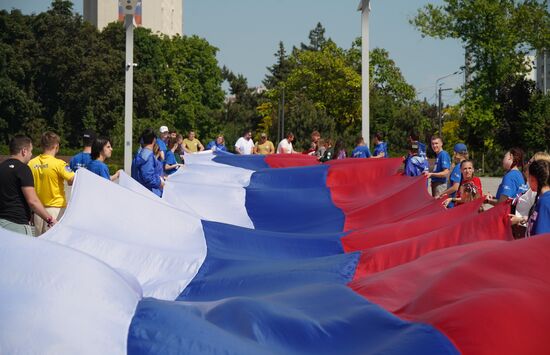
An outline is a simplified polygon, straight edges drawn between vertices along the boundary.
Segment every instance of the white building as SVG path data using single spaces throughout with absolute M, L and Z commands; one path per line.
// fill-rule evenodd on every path
M 536 57 L 535 66 L 536 64 L 536 87 L 540 90 L 547 93 L 550 88 L 550 48 L 542 51 L 537 52 Z M 548 5 L 548 9 L 550 12 L 550 2 Z
M 527 72 L 524 77 L 528 80 L 537 81 L 537 75 L 536 56 L 534 55 L 527 55 L 525 58 L 526 62 Z
M 550 50 L 542 51 L 537 53 L 536 64 L 536 85 L 539 90 L 547 92 L 550 90 Z
M 151 29 L 155 33 L 159 33 L 171 36 L 183 34 L 183 0 L 142 0 L 135 17 L 136 25 Z M 84 19 L 94 25 L 99 29 L 103 29 L 108 23 L 124 19 L 119 12 L 119 4 L 117 0 L 84 0 L 83 5 Z

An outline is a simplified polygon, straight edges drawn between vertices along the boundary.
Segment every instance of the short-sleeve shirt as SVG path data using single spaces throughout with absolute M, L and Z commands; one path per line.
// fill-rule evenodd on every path
M 50 155 L 42 154 L 31 160 L 28 164 L 32 171 L 36 192 L 40 200 L 45 207 L 55 207 L 59 208 L 66 207 L 67 203 L 65 195 L 64 182 L 72 179 L 74 175 L 67 163 Z
M 460 164 L 456 164 L 451 172 L 450 176 L 449 177 L 449 187 L 453 186 L 456 183 L 460 184 L 462 180 L 461 166 Z M 454 193 L 449 197 L 455 197 L 455 193 Z
M 528 224 L 528 235 L 531 236 L 535 235 L 540 234 L 550 233 L 550 190 L 540 196 L 538 200 Z
M 256 144 L 256 146 L 257 154 L 266 155 L 275 152 L 274 144 L 271 141 L 267 140 L 266 141 L 266 142 L 262 144 L 261 145 L 258 141 Z
M 157 145 L 159 146 L 159 150 L 164 151 L 162 152 L 166 152 L 168 150 L 166 144 L 161 138 L 157 138 L 156 141 L 157 139 Z
M 93 160 L 88 164 L 87 169 L 90 171 L 96 174 L 109 180 L 110 180 L 110 175 L 108 167 L 105 163 L 99 160 Z
M 371 157 L 371 153 L 369 147 L 365 145 L 363 146 L 358 146 L 353 149 L 351 156 L 354 158 L 367 158 Z
M 462 175 L 460 167 L 460 164 L 456 164 L 451 173 L 449 177 L 449 187 L 451 187 L 456 183 L 460 184 L 462 179 Z M 454 192 L 449 195 L 449 197 L 454 198 L 457 194 L 458 193 Z M 451 201 L 447 207 L 450 208 L 454 207 L 454 203 L 452 202 Z
M 16 159 L 8 159 L 0 163 L 0 218 L 19 224 L 28 224 L 31 217 L 31 211 L 22 192 L 22 187 L 34 187 L 33 174 L 27 165 Z
M 80 152 L 71 158 L 69 165 L 72 171 L 74 172 L 76 171 L 80 168 L 86 168 L 88 164 L 92 161 L 91 154 L 89 153 L 84 152 Z
M 437 154 L 433 172 L 436 173 L 444 171 L 446 169 L 450 169 L 451 163 L 451 159 L 449 155 L 446 151 L 442 150 Z M 433 177 L 431 178 L 432 182 L 441 182 L 445 183 L 448 179 L 445 177 Z
M 212 150 L 227 151 L 227 149 L 224 143 L 219 144 L 215 141 L 217 140 L 213 140 L 208 143 L 206 147 L 207 150 Z
M 286 138 L 282 140 L 281 141 L 278 145 L 277 152 L 279 154 L 290 154 L 294 152 L 293 146 L 291 142 L 289 142 Z
M 254 145 L 254 143 L 252 139 L 247 140 L 243 137 L 240 137 L 235 144 L 235 148 L 237 148 L 240 150 L 241 154 L 246 155 L 252 154 Z
M 505 195 L 511 198 L 515 198 L 518 194 L 527 192 L 527 186 L 525 183 L 524 177 L 520 171 L 515 169 L 511 169 L 513 170 L 508 171 L 503 178 L 501 183 L 498 188 L 496 196 L 497 201 L 501 195 Z
M 378 156 L 380 153 L 384 153 L 384 158 L 388 158 L 389 157 L 388 153 L 387 144 L 386 142 L 379 142 L 374 148 L 374 156 Z
M 166 154 L 165 160 L 165 164 L 168 165 L 172 165 L 177 164 L 177 162 L 175 154 L 170 149 Z M 170 175 L 176 172 L 178 170 L 176 169 L 172 169 L 168 170 L 165 170 L 165 174 L 168 175 Z
M 196 138 L 195 137 L 192 141 L 186 138 L 183 141 L 183 146 L 187 148 L 190 152 L 197 152 L 199 151 L 199 147 L 200 141 Z

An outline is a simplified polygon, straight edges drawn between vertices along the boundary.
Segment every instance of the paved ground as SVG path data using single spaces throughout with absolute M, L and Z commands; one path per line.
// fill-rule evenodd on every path
M 501 177 L 482 177 L 480 178 L 482 185 L 484 195 L 485 194 L 490 193 L 494 196 L 495 196 L 499 185 L 502 179 Z

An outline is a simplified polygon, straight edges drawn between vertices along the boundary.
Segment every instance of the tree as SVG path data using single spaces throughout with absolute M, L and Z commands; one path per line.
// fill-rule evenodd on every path
M 324 28 L 319 23 L 317 28 L 310 32 L 310 45 L 302 44 L 301 49 L 294 48 L 291 54 L 287 57 L 281 42 L 276 56 L 277 61 L 269 70 L 264 83 L 269 84 L 266 96 L 270 101 L 272 111 L 268 117 L 279 117 L 284 109 L 285 117 L 285 129 L 295 132 L 298 147 L 309 148 L 309 134 L 314 130 L 320 130 L 325 137 L 344 140 L 347 147 L 351 148 L 361 130 L 361 38 L 356 39 L 348 50 L 340 49 L 333 41 L 324 39 Z M 380 131 L 385 133 L 391 147 L 405 148 L 408 132 L 413 128 L 427 134 L 433 134 L 433 123 L 426 114 L 429 112 L 429 104 L 416 102 L 414 88 L 406 82 L 400 70 L 385 49 L 377 48 L 371 51 L 370 73 L 371 111 L 370 121 L 373 132 Z M 281 107 L 283 88 L 285 93 L 285 106 Z M 288 68 L 288 74 L 281 76 L 281 68 Z
M 521 117 L 525 128 L 521 132 L 523 142 L 528 142 L 529 149 L 532 151 L 549 151 L 550 133 L 550 95 L 545 95 L 539 92 L 538 92 L 531 96 L 530 101 L 529 110 L 521 112 Z
M 110 136 L 115 147 L 121 149 L 123 142 L 123 134 L 125 58 L 125 37 L 123 25 L 118 22 L 111 23 L 101 32 L 72 11 L 72 2 L 63 0 L 54 0 L 48 11 L 36 15 L 26 16 L 15 10 L 11 12 L 0 11 L 0 137 L 5 142 L 15 133 L 24 132 L 36 139 L 47 129 L 54 129 L 70 147 L 80 146 L 80 133 L 84 128 L 93 129 L 102 135 Z M 184 132 L 192 128 L 204 136 L 214 135 L 221 128 L 216 118 L 223 104 L 222 75 L 215 56 L 217 49 L 199 37 L 159 36 L 144 28 L 136 28 L 135 33 L 135 61 L 138 65 L 134 72 L 134 139 L 144 127 L 166 125 Z
M 229 84 L 230 92 L 233 96 L 226 99 L 226 106 L 224 111 L 220 113 L 219 118 L 226 130 L 226 140 L 233 142 L 237 140 L 245 129 L 260 129 L 268 133 L 272 123 L 272 117 L 271 106 L 263 97 L 263 93 L 253 88 L 248 87 L 247 79 L 241 74 L 235 74 L 225 66 L 222 70 L 223 76 Z
M 444 0 L 444 5 L 437 6 L 429 4 L 420 9 L 415 18 L 410 21 L 424 35 L 443 39 L 453 38 L 461 41 L 472 62 L 468 69 L 471 73 L 471 80 L 468 84 L 462 104 L 466 115 L 462 125 L 470 144 L 476 147 L 491 147 L 503 121 L 502 115 L 506 112 L 501 110 L 498 98 L 505 96 L 507 91 L 524 76 L 528 69 L 525 57 L 530 50 L 546 48 L 550 43 L 550 16 L 546 9 L 548 5 L 546 1 L 525 0 L 521 1 L 499 0 Z M 500 143 L 504 144 L 511 139 L 500 135 Z
M 9 13 L 3 9 L 0 13 L 0 130 L 1 134 L 0 139 L 7 142 L 11 135 L 23 132 L 25 122 L 33 122 L 40 117 L 40 105 L 34 100 L 35 92 L 32 83 L 33 66 L 30 55 L 35 38 L 30 28 L 30 17 L 22 15 L 19 10 L 14 10 Z
M 309 45 L 302 43 L 300 44 L 301 50 L 320 51 L 327 43 L 331 39 L 327 40 L 325 37 L 325 29 L 319 21 L 315 28 L 311 30 L 308 37 L 310 41 Z
M 263 83 L 267 89 L 271 89 L 277 86 L 280 82 L 284 82 L 288 77 L 289 74 L 292 69 L 290 61 L 286 53 L 283 42 L 279 41 L 279 50 L 273 55 L 278 59 L 276 63 L 270 67 L 267 68 L 269 73 L 263 81 Z

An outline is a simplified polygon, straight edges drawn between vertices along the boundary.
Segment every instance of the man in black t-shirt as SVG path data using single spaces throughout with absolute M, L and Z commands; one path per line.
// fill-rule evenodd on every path
M 27 137 L 18 135 L 11 140 L 9 146 L 11 156 L 0 164 L 0 227 L 19 233 L 31 236 L 35 236 L 34 227 L 30 225 L 31 217 L 31 209 L 51 226 L 57 222 L 45 209 L 35 192 L 32 172 L 27 164 L 30 160 L 32 156 L 32 141 Z

